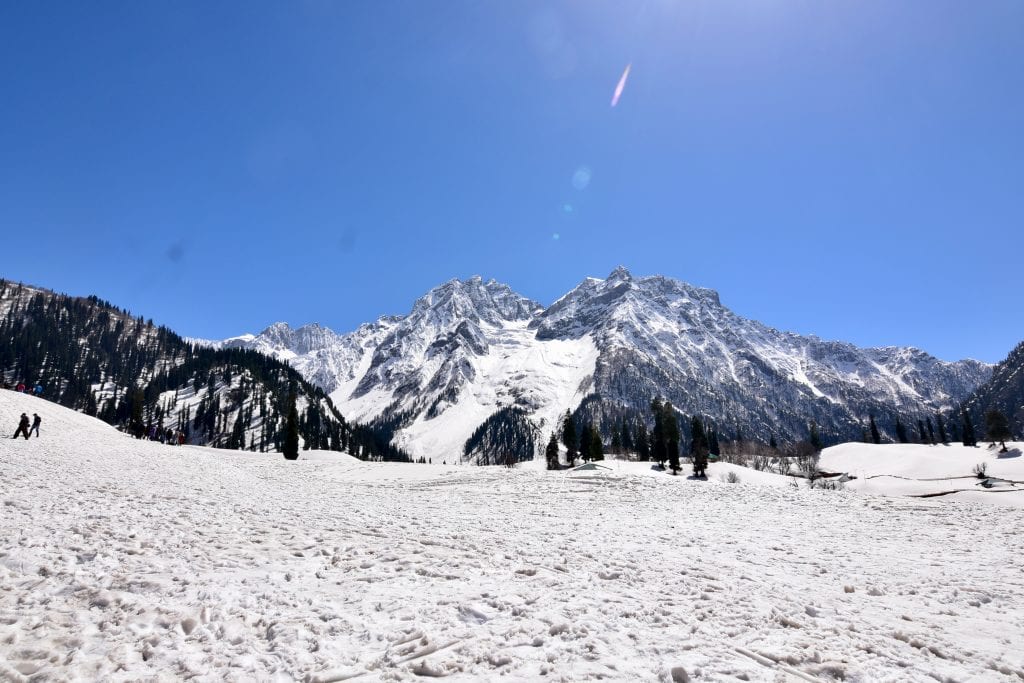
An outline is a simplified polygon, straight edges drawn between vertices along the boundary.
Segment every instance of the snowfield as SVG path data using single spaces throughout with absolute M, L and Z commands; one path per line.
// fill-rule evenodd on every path
M 718 481 L 727 468 L 713 464 L 707 483 L 624 467 L 576 475 L 535 470 L 362 463 L 336 454 L 308 453 L 300 460 L 136 441 L 93 419 L 31 397 L 0 391 L 0 423 L 12 434 L 21 411 L 42 415 L 42 439 L 0 441 L 0 680 L 398 681 L 440 676 L 454 680 L 773 681 L 1019 681 L 1024 679 L 1024 513 L 1019 508 L 957 500 L 880 497 L 854 491 L 811 491 L 757 472 L 737 485 Z
M 980 442 L 979 447 L 966 447 L 958 443 L 946 445 L 848 443 L 823 450 L 820 462 L 821 469 L 832 472 L 846 472 L 858 478 L 847 483 L 848 488 L 867 493 L 904 496 L 935 496 L 945 500 L 974 501 L 1024 508 L 1024 444 L 1007 442 L 1007 453 L 1000 453 L 998 444 L 992 448 L 988 442 Z M 984 465 L 988 487 L 972 472 L 976 465 Z

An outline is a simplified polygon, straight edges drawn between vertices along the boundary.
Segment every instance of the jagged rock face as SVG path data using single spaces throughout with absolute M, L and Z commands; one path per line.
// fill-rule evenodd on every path
M 328 390 L 346 415 L 365 420 L 384 413 L 400 416 L 399 442 L 415 456 L 456 458 L 458 454 L 436 451 L 460 443 L 495 410 L 512 405 L 523 408 L 541 429 L 552 429 L 558 415 L 576 407 L 585 396 L 596 392 L 607 407 L 644 409 L 655 394 L 669 399 L 682 413 L 708 416 L 729 436 L 738 428 L 749 438 L 804 439 L 811 419 L 836 438 L 859 437 L 861 421 L 875 413 L 883 430 L 898 411 L 908 418 L 957 405 L 991 374 L 991 366 L 975 361 L 944 362 L 913 348 L 862 349 L 852 345 L 784 332 L 738 316 L 722 305 L 716 292 L 660 276 L 636 278 L 619 267 L 604 280 L 589 278 L 546 309 L 496 282 L 476 278 L 448 281 L 420 298 L 406 317 L 384 318 L 344 336 L 315 325 L 293 331 L 279 323 L 255 337 L 232 341 L 264 350 L 293 363 L 307 378 Z M 449 439 L 424 439 L 431 429 L 453 431 Z

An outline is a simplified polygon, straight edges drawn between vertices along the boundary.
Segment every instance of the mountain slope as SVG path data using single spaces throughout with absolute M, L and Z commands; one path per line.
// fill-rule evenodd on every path
M 7 387 L 20 382 L 42 386 L 45 398 L 92 415 L 137 434 L 148 433 L 151 428 L 183 433 L 189 443 L 257 451 L 280 450 L 291 393 L 295 393 L 301 443 L 304 447 L 339 450 L 358 444 L 368 450 L 372 435 L 353 431 L 321 388 L 314 386 L 288 365 L 248 349 L 196 347 L 169 330 L 143 320 L 94 297 L 78 298 L 0 280 L 0 377 Z
M 1017 436 L 1024 434 L 1024 342 L 1020 342 L 1008 355 L 1007 358 L 996 365 L 989 380 L 976 389 L 965 403 L 965 407 L 974 415 L 976 425 L 984 425 L 984 416 L 987 411 L 994 409 L 1001 411 L 1009 419 L 1011 430 Z
M 409 315 L 383 318 L 342 336 L 320 327 L 292 329 L 280 323 L 257 335 L 240 336 L 224 344 L 260 349 L 287 361 L 329 392 L 337 405 L 354 419 L 381 421 L 394 436 L 394 442 L 418 457 L 457 459 L 474 430 L 504 408 L 520 408 L 544 435 L 556 427 L 559 416 L 586 401 L 587 416 L 598 420 L 604 433 L 625 414 L 641 420 L 654 395 L 666 396 L 682 413 L 706 415 L 726 435 L 790 441 L 806 438 L 808 423 L 815 420 L 832 439 L 857 438 L 869 414 L 875 414 L 881 430 L 890 430 L 897 414 L 914 416 L 955 406 L 991 374 L 991 366 L 975 361 L 945 362 L 914 348 L 861 349 L 851 344 L 786 333 L 740 317 L 722 305 L 716 292 L 660 276 L 636 278 L 620 267 L 603 280 L 590 277 L 546 309 L 492 280 L 451 280 L 419 298 Z M 500 453 L 482 452 L 471 443 L 472 459 L 484 462 L 502 461 Z

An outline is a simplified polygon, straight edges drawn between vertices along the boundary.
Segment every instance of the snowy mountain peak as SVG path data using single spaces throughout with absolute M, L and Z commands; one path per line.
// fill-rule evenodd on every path
M 433 289 L 416 301 L 410 316 L 428 316 L 436 324 L 442 327 L 464 320 L 500 325 L 504 322 L 530 319 L 542 306 L 514 292 L 511 288 L 492 279 L 485 281 L 478 275 L 465 280 L 452 279 Z
M 395 443 L 416 456 L 453 459 L 474 429 L 501 410 L 520 409 L 529 419 L 515 421 L 547 432 L 566 409 L 582 409 L 586 418 L 605 428 L 631 414 L 637 420 L 654 395 L 662 395 L 686 414 L 702 414 L 719 428 L 763 439 L 797 440 L 805 437 L 810 420 L 832 435 L 856 438 L 865 417 L 873 413 L 884 431 L 897 415 L 922 415 L 957 404 L 991 374 L 991 366 L 973 361 L 944 362 L 914 348 L 863 349 L 848 343 L 784 332 L 739 316 L 721 304 L 718 292 L 660 275 L 637 277 L 619 265 L 604 279 L 589 277 L 547 308 L 514 292 L 508 285 L 477 276 L 446 281 L 420 297 L 407 315 L 381 318 L 343 336 L 315 324 L 294 330 L 279 322 L 245 345 L 267 351 L 293 364 L 303 375 L 326 390 L 345 415 L 360 422 L 382 417 L 394 430 Z
M 633 277 L 627 268 L 621 265 L 615 268 L 608 276 L 606 279 L 607 282 L 627 282 L 632 281 Z

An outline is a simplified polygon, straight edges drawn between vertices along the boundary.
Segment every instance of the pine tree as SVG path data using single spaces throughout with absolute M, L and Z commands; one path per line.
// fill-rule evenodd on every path
M 131 393 L 129 398 L 130 402 L 130 430 L 136 438 L 142 438 L 144 427 L 144 397 L 142 389 L 134 389 Z
M 926 422 L 928 433 L 929 441 L 933 446 L 936 442 L 935 434 L 932 421 L 931 421 L 930 417 L 926 417 Z
M 638 460 L 642 462 L 649 462 L 651 456 L 650 447 L 646 425 L 641 422 L 638 426 L 636 432 L 636 448 Z
M 567 409 L 562 426 L 562 443 L 566 448 L 567 452 L 566 456 L 569 467 L 574 466 L 577 453 L 578 444 L 574 422 L 569 411 Z
M 815 452 L 820 452 L 823 448 L 823 443 L 820 436 L 816 422 L 812 421 L 809 426 L 809 437 L 810 443 Z
M 965 409 L 961 409 L 961 421 L 962 441 L 963 445 L 972 447 L 977 445 L 977 441 L 972 421 L 969 415 Z
M 678 416 L 674 408 L 670 402 L 665 402 L 662 407 L 663 415 L 663 426 L 665 441 L 666 456 L 669 462 L 669 466 L 673 474 L 677 474 L 680 469 L 679 452 L 680 434 Z
M 1007 452 L 1008 450 L 1005 444 L 1006 440 L 1012 437 L 1007 417 L 1000 411 L 996 409 L 992 409 L 987 412 L 985 416 L 986 426 L 986 439 L 990 441 L 994 444 L 997 440 L 1001 445 L 1000 452 Z
M 558 456 L 559 452 L 558 441 L 556 433 L 552 432 L 551 437 L 547 445 L 545 453 L 547 468 L 549 470 L 557 470 L 559 467 Z
M 896 419 L 895 430 L 898 442 L 905 445 L 909 441 L 905 426 L 902 423 L 898 415 Z
M 709 454 L 718 457 L 721 453 L 717 429 L 711 429 L 709 433 L 708 440 Z
M 597 427 L 592 426 L 591 429 L 590 443 L 589 448 L 591 461 L 599 461 L 604 460 L 604 454 L 602 438 L 600 433 Z
M 297 405 L 297 398 L 295 389 L 293 385 L 289 392 L 288 403 L 288 410 L 284 438 L 282 450 L 284 458 L 288 460 L 297 460 L 299 452 L 299 434 Z
M 944 444 L 948 444 L 949 442 L 944 422 L 941 414 L 937 414 L 937 418 L 936 420 L 938 433 L 940 442 Z
M 623 449 L 622 447 L 621 432 L 617 429 L 613 428 L 612 433 L 612 437 L 610 447 L 610 452 L 616 454 L 621 454 Z
M 769 443 L 769 447 L 772 451 L 776 451 L 778 447 L 778 445 L 774 435 L 771 435 L 770 438 Z
M 627 455 L 631 454 L 634 450 L 635 447 L 629 428 L 624 418 L 621 424 L 621 441 L 623 453 Z
M 693 464 L 693 473 L 695 477 L 706 477 L 708 449 L 707 439 L 703 424 L 699 416 L 695 415 L 691 419 L 691 439 L 690 452 Z
M 877 445 L 881 443 L 881 439 L 879 431 L 876 424 L 875 419 L 873 413 L 870 416 L 870 424 L 871 438 L 873 443 Z
M 591 458 L 592 453 L 591 453 L 593 429 L 590 423 L 585 423 L 581 428 L 580 434 L 579 453 L 581 458 L 584 462 L 588 462 Z
M 654 427 L 651 433 L 651 452 L 653 460 L 658 463 L 658 466 L 663 468 L 667 455 L 667 446 L 665 437 L 664 418 L 663 407 L 660 398 L 655 397 L 651 403 L 651 410 L 654 420 Z
M 922 444 L 927 444 L 928 442 L 927 435 L 924 423 L 922 419 L 918 419 L 918 424 L 919 442 Z

